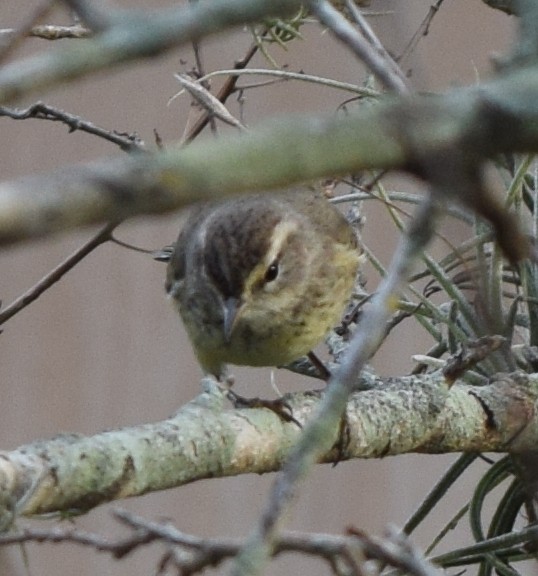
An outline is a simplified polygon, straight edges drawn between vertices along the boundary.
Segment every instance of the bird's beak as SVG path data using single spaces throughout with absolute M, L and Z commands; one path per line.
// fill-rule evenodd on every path
M 242 303 L 239 299 L 231 297 L 223 301 L 223 329 L 225 342 L 229 343 L 241 309 L 242 307 Z

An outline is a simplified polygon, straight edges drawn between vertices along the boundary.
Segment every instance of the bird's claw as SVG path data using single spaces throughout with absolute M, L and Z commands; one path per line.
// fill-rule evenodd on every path
M 265 408 L 270 410 L 276 414 L 282 420 L 286 422 L 292 422 L 302 429 L 302 425 L 298 420 L 294 418 L 292 408 L 282 397 L 274 400 L 269 400 L 256 397 L 254 398 L 246 398 L 237 394 L 231 390 L 228 390 L 226 394 L 236 409 L 247 408 Z

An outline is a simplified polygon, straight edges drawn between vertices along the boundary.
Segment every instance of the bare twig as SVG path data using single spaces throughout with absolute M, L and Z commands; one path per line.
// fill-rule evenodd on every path
M 434 4 L 430 5 L 428 12 L 426 16 L 421 23 L 419 27 L 407 45 L 402 53 L 397 59 L 399 63 L 403 62 L 416 48 L 421 39 L 428 35 L 431 24 L 434 18 L 438 12 L 444 0 L 439 0 Z
M 186 75 L 182 74 L 175 74 L 175 77 L 181 85 L 203 108 L 209 112 L 210 116 L 218 118 L 227 124 L 243 130 L 247 128 L 231 114 L 218 98 L 214 96 L 204 87 L 203 82 L 198 81 L 194 81 Z
M 83 120 L 79 117 L 68 113 L 56 108 L 41 102 L 37 102 L 24 109 L 16 109 L 5 107 L 0 107 L 0 116 L 4 116 L 17 120 L 21 120 L 32 118 L 63 122 L 70 128 L 70 132 L 78 130 L 95 135 L 116 144 L 125 152 L 131 152 L 135 150 L 144 150 L 144 144 L 139 138 L 137 134 L 128 134 L 107 130 L 99 127 L 90 122 Z
M 116 558 L 120 558 L 143 545 L 159 539 L 159 535 L 145 530 L 141 530 L 126 537 L 115 540 L 96 534 L 77 529 L 73 527 L 65 528 L 56 527 L 47 529 L 37 528 L 32 528 L 0 534 L 0 546 L 32 542 L 39 543 L 73 543 L 92 548 L 97 551 L 110 553 Z
M 56 25 L 38 25 L 33 27 L 27 32 L 27 36 L 48 40 L 71 39 L 89 38 L 93 33 L 93 31 L 86 27 L 77 24 L 77 25 L 64 26 Z M 16 35 L 18 31 L 14 29 L 0 29 L 0 43 L 4 42 Z
M 387 67 L 395 77 L 400 79 L 405 85 L 406 79 L 401 69 L 383 45 L 363 15 L 361 11 L 352 0 L 345 0 L 346 5 L 360 32 L 370 44 L 381 58 L 385 61 Z
M 207 124 L 209 122 L 210 116 L 208 112 L 204 112 L 189 130 L 184 139 L 186 143 L 191 142 L 203 129 Z M 228 98 L 234 91 L 238 80 L 237 76 L 231 75 L 229 77 L 216 95 L 217 100 L 224 104 Z M 234 65 L 234 71 L 245 69 L 258 50 L 258 46 L 257 43 L 252 43 L 243 58 L 237 61 Z
M 30 15 L 20 28 L 12 32 L 9 36 L 9 43 L 0 50 L 0 64 L 4 61 L 12 54 L 22 41 L 30 32 L 36 23 L 45 17 L 49 12 L 54 4 L 53 0 L 44 0 Z
M 199 78 L 205 74 L 205 67 L 203 63 L 202 50 L 201 42 L 195 38 L 192 43 L 196 66 L 195 70 L 193 71 L 196 77 Z M 191 94 L 195 101 L 208 111 L 211 112 L 211 105 L 209 109 L 203 102 L 207 102 L 208 97 L 215 99 L 210 93 L 210 83 L 207 81 L 203 81 L 202 84 L 203 91 L 201 93 L 194 87 L 192 92 L 187 89 Z M 212 134 L 216 135 L 217 131 L 217 126 L 215 120 L 214 115 L 210 113 L 208 120 Z M 191 4 L 196 2 L 198 0 L 188 0 Z
M 461 377 L 468 370 L 480 362 L 494 351 L 507 343 L 507 339 L 499 335 L 484 336 L 476 340 L 468 342 L 463 346 L 459 353 L 453 355 L 447 360 L 443 369 L 443 373 L 448 383 L 451 384 Z
M 120 559 L 143 546 L 158 541 L 168 544 L 168 551 L 160 562 L 161 565 L 172 564 L 183 574 L 192 574 L 210 566 L 217 566 L 227 559 L 235 556 L 241 549 L 244 542 L 241 538 L 203 538 L 180 531 L 169 522 L 154 522 L 123 510 L 115 510 L 114 517 L 132 530 L 129 535 L 112 538 L 74 528 L 29 528 L 0 535 L 0 546 L 27 543 L 69 543 L 79 545 L 110 554 L 116 559 Z M 402 534 L 394 529 L 382 537 L 373 537 L 355 529 L 349 529 L 346 535 L 315 533 L 284 532 L 275 544 L 273 556 L 293 552 L 325 559 L 331 565 L 336 563 L 348 568 L 344 573 L 361 574 L 360 565 L 369 560 L 378 560 L 391 567 L 404 569 L 414 576 L 438 576 L 438 571 L 422 557 Z
M 375 98 L 380 96 L 379 91 L 367 87 L 318 76 L 307 74 L 300 72 L 292 72 L 287 70 L 255 69 L 228 70 L 224 69 L 215 71 L 207 74 L 198 80 L 200 82 L 214 77 L 223 76 L 236 76 L 238 77 L 251 75 L 260 76 L 269 76 L 285 80 L 293 80 L 307 82 L 330 88 L 351 92 L 362 96 Z M 246 89 L 243 85 L 235 89 L 237 90 Z
M 399 68 L 388 55 L 384 48 L 379 52 L 377 41 L 375 47 L 368 39 L 356 29 L 326 0 L 311 0 L 308 4 L 310 9 L 324 25 L 328 27 L 340 40 L 350 47 L 387 89 L 400 93 L 408 93 L 408 89 L 404 75 Z M 372 34 L 369 26 L 365 23 L 369 38 Z
M 0 535 L 0 546 L 17 545 L 23 543 L 67 543 L 79 545 L 109 554 L 116 559 L 120 559 L 148 544 L 162 541 L 168 549 L 160 564 L 173 564 L 182 570 L 181 574 L 192 574 L 210 566 L 215 566 L 236 555 L 245 541 L 238 538 L 203 538 L 180 531 L 169 522 L 154 522 L 123 510 L 116 510 L 113 515 L 132 530 L 127 536 L 111 537 L 73 528 L 28 528 Z M 438 576 L 439 572 L 397 529 L 391 527 L 383 537 L 372 536 L 354 528 L 349 528 L 346 535 L 315 533 L 283 532 L 277 541 L 272 556 L 292 552 L 305 554 L 327 560 L 330 564 L 337 562 L 348 569 L 344 574 L 363 574 L 361 568 L 364 561 L 377 560 L 386 565 L 416 576 Z M 523 551 L 525 545 L 532 545 L 538 532 L 535 525 L 517 531 L 488 539 L 438 556 L 430 560 L 445 567 L 461 565 L 480 562 L 486 552 Z
M 380 538 L 373 537 L 360 530 L 353 528 L 349 529 L 348 533 L 357 537 L 364 546 L 367 552 L 369 558 L 380 560 L 385 564 L 400 569 L 404 572 L 416 576 L 440 576 L 440 571 L 427 561 L 410 542 L 404 533 L 394 527 L 389 527 L 384 537 Z
M 94 236 L 87 242 L 79 248 L 69 257 L 45 276 L 34 286 L 18 298 L 6 308 L 0 312 L 0 326 L 8 320 L 34 301 L 54 284 L 60 280 L 63 276 L 98 246 L 110 239 L 112 231 L 117 227 L 118 223 L 110 223 L 105 226 Z

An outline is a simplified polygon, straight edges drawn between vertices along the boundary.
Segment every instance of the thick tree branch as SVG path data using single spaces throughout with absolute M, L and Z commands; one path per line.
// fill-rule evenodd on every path
M 100 433 L 92 437 L 66 435 L 20 447 L 16 451 L 0 453 L 0 501 L 2 505 L 1 525 L 6 528 L 15 517 L 64 511 L 84 511 L 108 501 L 178 486 L 204 478 L 271 472 L 280 468 L 301 431 L 295 424 L 282 422 L 272 411 L 264 409 L 227 410 L 223 408 L 223 397 L 215 391 L 205 393 L 180 409 L 176 415 L 162 422 Z M 538 396 L 538 376 L 505 376 L 481 388 L 458 384 L 449 389 L 441 375 L 428 377 L 408 377 L 395 382 L 377 382 L 376 389 L 354 394 L 348 402 L 345 425 L 338 445 L 319 459 L 323 462 L 354 458 L 371 458 L 412 452 L 437 453 L 464 451 L 524 451 L 535 447 L 538 440 L 538 416 L 535 409 Z M 320 400 L 320 393 L 311 392 L 286 396 L 297 420 L 304 423 L 313 415 Z
M 158 213 L 177 209 L 191 202 L 256 190 L 278 188 L 310 179 L 347 174 L 368 168 L 407 169 L 427 175 L 424 167 L 431 160 L 439 171 L 456 150 L 462 158 L 477 165 L 486 158 L 505 151 L 538 151 L 538 68 L 532 67 L 516 71 L 486 85 L 462 90 L 440 97 L 417 96 L 400 100 L 391 99 L 343 117 L 327 116 L 301 116 L 273 121 L 246 134 L 196 142 L 186 148 L 172 148 L 154 155 L 109 160 L 38 176 L 0 184 L 0 244 L 93 223 L 128 217 L 143 213 Z M 455 188 L 452 195 L 467 205 L 474 200 Z
M 294 0 L 259 0 L 246 2 L 242 0 L 212 0 L 204 2 L 188 3 L 181 8 L 176 7 L 154 11 L 139 11 L 131 10 L 116 14 L 111 25 L 93 38 L 64 46 L 56 46 L 48 52 L 4 67 L 0 72 L 0 103 L 8 104 L 21 97 L 51 86 L 57 87 L 59 83 L 71 81 L 96 71 L 110 68 L 137 59 L 153 57 L 175 47 L 235 26 L 258 23 L 268 16 L 285 16 L 299 9 L 301 3 Z

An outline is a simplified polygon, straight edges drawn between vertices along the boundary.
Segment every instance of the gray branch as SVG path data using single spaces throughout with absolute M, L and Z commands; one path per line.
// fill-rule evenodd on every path
M 441 169 L 455 152 L 477 165 L 486 158 L 502 152 L 538 152 L 538 67 L 519 69 L 483 86 L 464 89 L 442 96 L 417 96 L 400 99 L 390 98 L 344 116 L 298 116 L 273 120 L 245 134 L 228 136 L 217 140 L 200 140 L 187 147 L 174 147 L 154 154 L 103 161 L 0 184 L 0 243 L 7 243 L 85 225 L 143 214 L 152 214 L 175 210 L 196 201 L 256 190 L 274 189 L 316 178 L 343 175 L 366 169 L 407 169 L 424 176 L 429 161 Z M 458 198 L 458 187 L 454 187 L 453 198 L 469 205 L 469 197 Z
M 70 82 L 94 72 L 114 67 L 138 59 L 154 57 L 173 48 L 235 26 L 258 23 L 268 16 L 285 16 L 299 9 L 301 3 L 294 0 L 259 0 L 247 2 L 243 0 L 213 0 L 209 2 L 188 3 L 182 8 L 175 7 L 156 11 L 125 11 L 122 15 L 116 14 L 113 24 L 91 39 L 78 41 L 67 46 L 58 46 L 44 54 L 15 62 L 0 69 L 0 103 L 5 104 L 45 88 L 56 87 L 62 82 Z
M 202 479 L 250 473 L 266 473 L 280 469 L 301 431 L 295 423 L 285 423 L 272 411 L 265 409 L 227 410 L 221 394 L 213 391 L 201 395 L 169 419 L 161 422 L 100 433 L 92 437 L 66 435 L 20 447 L 14 451 L 0 453 L 0 481 L 1 525 L 6 529 L 16 517 L 59 512 L 83 512 L 105 502 L 178 486 Z M 370 458 L 414 452 L 435 453 L 468 451 L 501 452 L 520 452 L 535 448 L 538 438 L 538 416 L 534 408 L 538 395 L 538 376 L 506 375 L 483 388 L 457 384 L 449 388 L 441 376 L 426 377 L 407 377 L 392 383 L 379 380 L 374 389 L 353 394 L 348 403 L 343 438 L 319 459 L 324 462 L 355 458 Z M 314 415 L 320 400 L 320 394 L 292 394 L 286 397 L 296 419 L 304 424 Z

